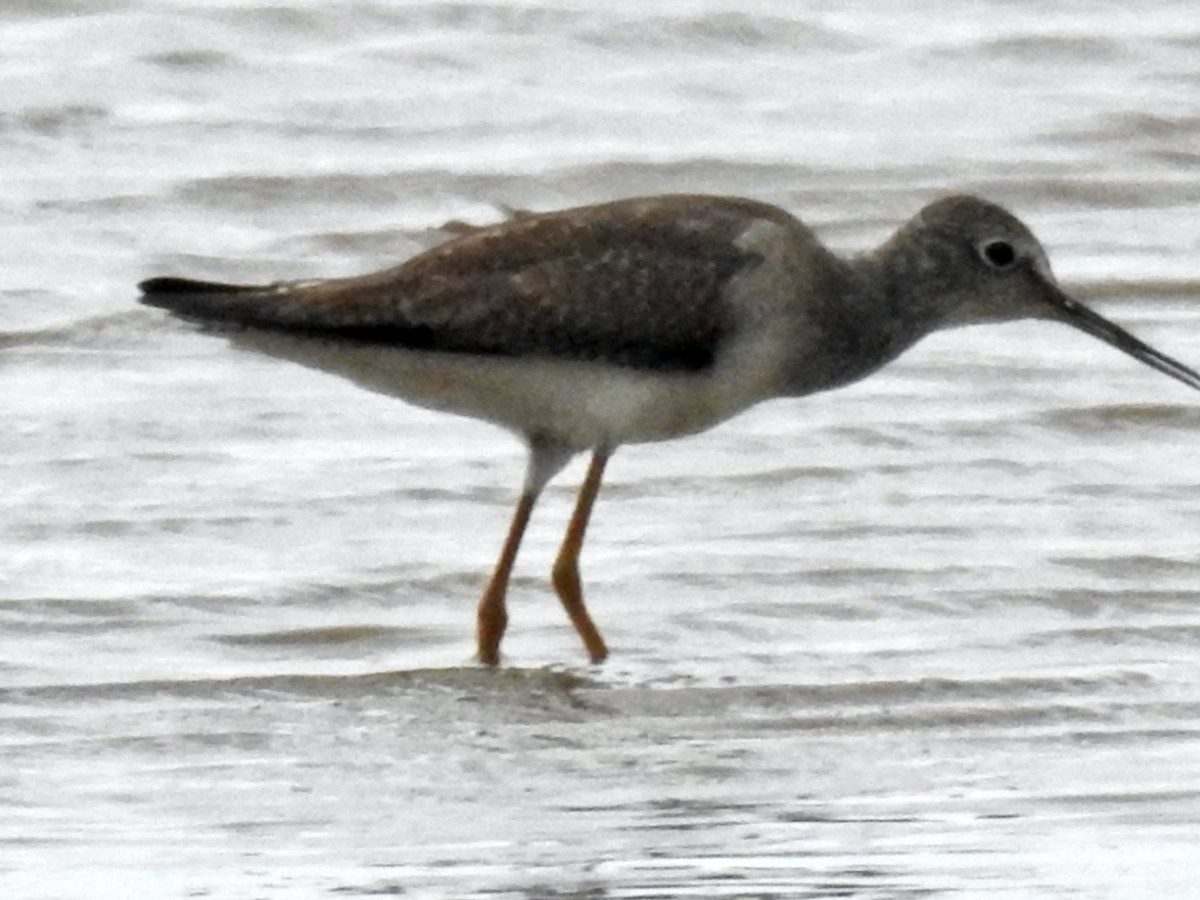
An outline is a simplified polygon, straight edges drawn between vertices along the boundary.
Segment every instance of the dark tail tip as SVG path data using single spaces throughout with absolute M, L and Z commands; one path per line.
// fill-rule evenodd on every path
M 157 277 L 140 282 L 138 286 L 143 295 L 148 297 L 153 296 L 191 294 L 220 294 L 243 293 L 260 289 L 253 286 L 239 285 L 188 279 L 177 277 Z

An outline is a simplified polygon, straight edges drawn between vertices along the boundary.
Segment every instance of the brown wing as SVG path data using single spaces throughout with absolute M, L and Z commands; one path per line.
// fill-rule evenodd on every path
M 154 279 L 143 284 L 144 301 L 193 319 L 286 330 L 435 351 L 599 361 L 655 370 L 697 370 L 709 365 L 732 326 L 721 291 L 730 277 L 757 260 L 737 246 L 736 238 L 756 220 L 795 221 L 777 207 L 731 198 L 671 196 L 624 201 L 545 214 L 527 214 L 492 227 L 475 230 L 426 252 L 397 267 L 358 278 L 254 287 L 221 286 L 177 279 Z

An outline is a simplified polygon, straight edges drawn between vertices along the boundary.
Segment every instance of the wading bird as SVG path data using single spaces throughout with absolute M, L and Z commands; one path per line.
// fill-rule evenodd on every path
M 510 574 L 531 513 L 543 486 L 577 453 L 591 451 L 591 460 L 552 573 L 552 582 L 593 663 L 606 657 L 607 647 L 584 604 L 577 561 L 608 458 L 620 444 L 670 439 L 702 431 L 761 401 L 836 388 L 869 375 L 935 329 L 1035 317 L 1069 324 L 1198 390 L 1200 374 L 1142 342 L 1064 293 L 1051 273 L 1045 252 L 1026 226 L 1001 207 L 971 196 L 950 196 L 927 205 L 879 248 L 851 260 L 833 255 L 798 218 L 775 206 L 742 198 L 669 194 L 540 214 L 524 213 L 493 227 L 457 227 L 458 236 L 385 271 L 353 278 L 243 286 L 165 277 L 142 282 L 142 302 L 227 333 L 241 345 L 347 377 L 365 387 L 427 407 L 491 421 L 522 436 L 530 449 L 524 486 L 496 567 L 477 607 L 478 658 L 489 666 L 499 662 Z

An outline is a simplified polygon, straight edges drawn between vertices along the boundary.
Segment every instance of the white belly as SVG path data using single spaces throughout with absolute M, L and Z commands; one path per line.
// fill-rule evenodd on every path
M 572 449 L 666 439 L 703 430 L 769 395 L 770 366 L 723 365 L 703 373 L 661 373 L 598 363 L 414 351 L 373 344 L 354 344 L 252 330 L 228 335 L 235 344 L 346 377 L 365 388 L 430 408 L 487 420 L 521 434 L 548 439 Z

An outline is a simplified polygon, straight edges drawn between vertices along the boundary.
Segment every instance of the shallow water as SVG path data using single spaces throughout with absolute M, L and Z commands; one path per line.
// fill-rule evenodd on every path
M 433 242 L 439 223 L 681 189 L 747 194 L 792 208 L 840 250 L 868 247 L 937 193 L 970 189 L 1013 207 L 1043 237 L 1060 278 L 1110 316 L 1182 361 L 1200 365 L 1200 129 L 1199 26 L 1187 2 L 1134 9 L 983 2 L 912 13 L 761 2 L 459 3 L 246 4 L 58 1 L 9 3 L 0 12 L 0 260 L 0 895 L 16 898 L 199 897 L 1168 897 L 1194 894 L 1200 826 L 1200 407 L 1189 390 L 1087 338 L 1047 324 L 1015 324 L 937 334 L 866 382 L 826 395 L 767 404 L 689 441 L 620 449 L 610 468 L 583 560 L 591 608 L 615 652 L 604 667 L 588 667 L 546 578 L 582 467 L 578 461 L 545 494 L 518 565 L 502 671 L 471 664 L 473 606 L 499 545 L 522 474 L 521 446 L 496 430 L 365 393 L 331 377 L 239 351 L 135 305 L 135 281 L 160 273 L 240 279 L 349 274 L 393 263 Z

